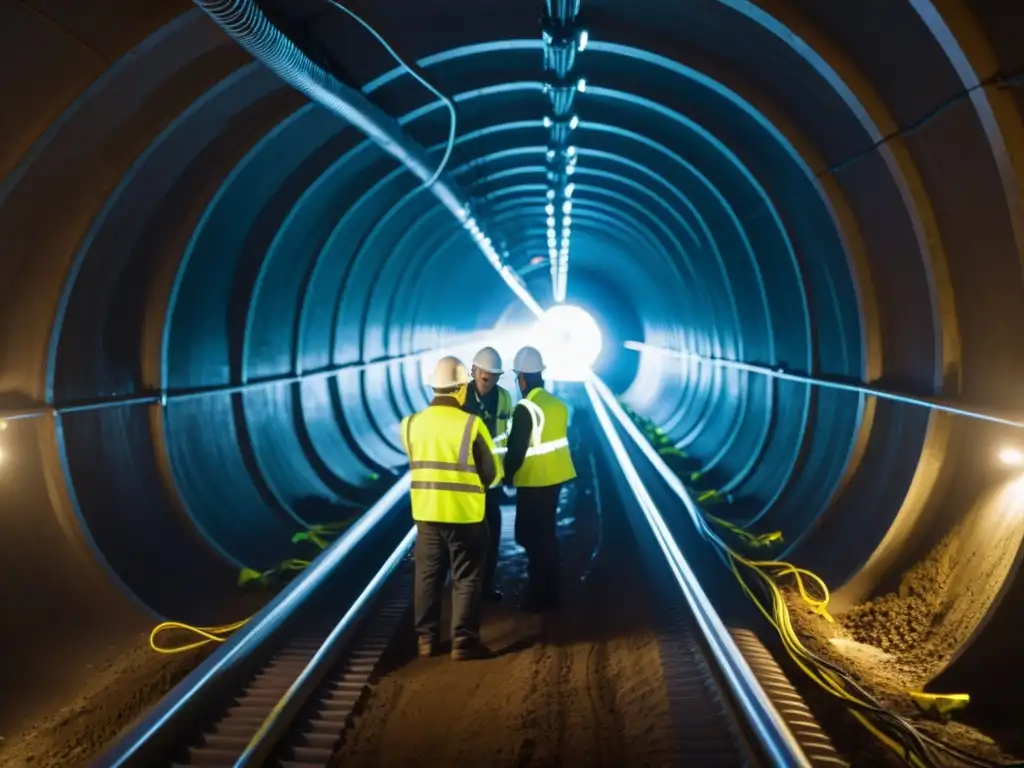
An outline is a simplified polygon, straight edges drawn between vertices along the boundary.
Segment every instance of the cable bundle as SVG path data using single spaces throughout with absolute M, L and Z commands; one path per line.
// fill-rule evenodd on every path
M 832 618 L 827 611 L 829 592 L 822 580 L 814 574 L 784 562 L 751 560 L 737 554 L 718 540 L 718 544 L 724 551 L 731 570 L 743 589 L 777 631 L 789 656 L 808 677 L 829 693 L 841 699 L 858 722 L 883 744 L 914 768 L 935 768 L 946 763 L 938 755 L 951 757 L 963 764 L 985 768 L 993 768 L 999 764 L 972 755 L 950 744 L 921 732 L 910 720 L 886 708 L 842 669 L 808 649 L 801 641 L 792 623 L 789 606 L 777 581 L 780 577 L 793 576 L 802 599 L 816 612 L 831 622 Z M 762 592 L 770 599 L 770 610 L 745 580 L 741 567 L 756 574 Z M 815 597 L 808 588 L 808 580 L 819 595 Z
M 984 768 L 995 768 L 998 763 L 977 757 L 941 740 L 921 732 L 913 722 L 885 707 L 839 666 L 807 649 L 793 626 L 788 603 L 779 585 L 780 578 L 792 577 L 802 600 L 816 613 L 831 623 L 835 619 L 828 613 L 829 589 L 817 575 L 788 563 L 771 560 L 755 560 L 739 554 L 712 529 L 711 523 L 730 532 L 750 548 L 767 547 L 782 541 L 782 533 L 753 534 L 742 527 L 708 514 L 702 507 L 698 507 L 700 514 L 694 518 L 703 537 L 712 544 L 746 593 L 779 634 L 787 653 L 801 670 L 825 691 L 842 700 L 856 720 L 880 742 L 914 768 L 934 768 L 947 763 L 943 758 L 952 758 L 962 764 Z M 623 411 L 634 421 L 660 455 L 681 458 L 686 457 L 653 422 L 622 406 Z M 697 503 L 701 505 L 725 499 L 716 490 L 695 494 Z M 960 706 L 969 699 L 965 694 L 953 697 Z M 755 576 L 757 590 L 748 581 L 745 574 Z M 690 473 L 690 481 L 700 478 L 699 472 Z

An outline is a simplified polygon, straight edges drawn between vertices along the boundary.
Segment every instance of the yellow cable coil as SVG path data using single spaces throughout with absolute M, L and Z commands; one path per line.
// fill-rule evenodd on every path
M 172 654 L 190 651 L 211 643 L 221 643 L 250 620 L 251 616 L 234 623 L 216 626 L 196 626 L 176 621 L 165 621 L 154 627 L 149 636 L 149 645 L 153 651 L 163 654 Z M 331 538 L 337 535 L 351 524 L 352 520 L 347 520 L 340 523 L 318 525 L 292 535 L 292 543 L 309 541 L 322 551 L 329 546 Z M 239 586 L 258 581 L 265 583 L 273 575 L 290 571 L 300 571 L 309 566 L 312 561 L 299 558 L 288 558 L 275 567 L 262 572 L 247 568 L 242 568 L 239 574 L 238 581 Z M 186 633 L 200 638 L 189 642 L 166 646 L 159 643 L 158 638 L 167 632 Z
M 149 638 L 150 647 L 157 653 L 166 654 L 174 654 L 188 651 L 198 648 L 211 642 L 224 642 L 232 633 L 246 624 L 250 618 L 230 624 L 208 627 L 199 627 L 175 621 L 166 621 L 159 624 L 151 631 Z M 163 646 L 159 644 L 157 639 L 161 634 L 176 630 L 198 635 L 201 639 L 173 646 Z

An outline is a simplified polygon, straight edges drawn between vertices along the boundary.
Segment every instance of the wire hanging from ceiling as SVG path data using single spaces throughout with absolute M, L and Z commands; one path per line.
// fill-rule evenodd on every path
M 329 4 L 344 12 L 357 22 L 377 40 L 402 68 L 440 100 L 447 108 L 450 116 L 449 127 L 449 134 L 446 149 L 439 165 L 432 176 L 424 185 L 428 187 L 435 183 L 446 168 L 455 144 L 457 121 L 456 111 L 453 101 L 442 93 L 425 79 L 408 64 L 404 60 L 372 25 L 352 10 L 337 0 L 326 0 Z

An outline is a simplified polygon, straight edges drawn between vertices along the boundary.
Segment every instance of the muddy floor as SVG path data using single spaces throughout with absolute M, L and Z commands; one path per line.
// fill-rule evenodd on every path
M 527 616 L 515 608 L 522 583 L 523 556 L 512 540 L 513 508 L 505 508 L 501 581 L 507 600 L 485 613 L 482 639 L 501 655 L 492 660 L 454 664 L 446 656 L 425 660 L 414 659 L 411 631 L 403 636 L 337 755 L 334 765 L 383 766 L 524 766 L 543 765 L 632 766 L 673 764 L 673 737 L 657 642 L 651 631 L 651 614 L 641 568 L 608 564 L 595 520 L 580 509 L 600 514 L 600 502 L 585 490 L 586 497 L 573 513 L 571 504 L 563 508 L 560 524 L 566 586 L 562 612 L 544 617 Z

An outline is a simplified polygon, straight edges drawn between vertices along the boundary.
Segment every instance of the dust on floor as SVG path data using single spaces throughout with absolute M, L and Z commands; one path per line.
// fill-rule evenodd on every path
M 213 649 L 207 647 L 172 655 L 157 654 L 150 649 L 147 635 L 140 635 L 136 647 L 103 663 L 68 705 L 17 736 L 0 741 L 0 766 L 7 768 L 30 766 L 34 768 L 74 768 L 85 765 L 178 682 Z

